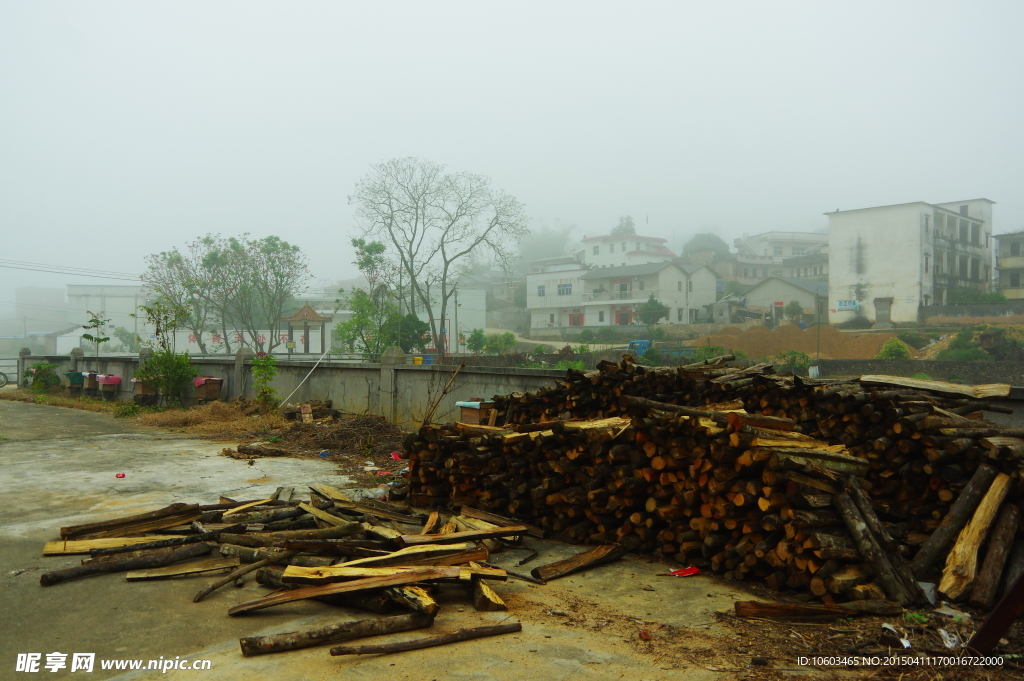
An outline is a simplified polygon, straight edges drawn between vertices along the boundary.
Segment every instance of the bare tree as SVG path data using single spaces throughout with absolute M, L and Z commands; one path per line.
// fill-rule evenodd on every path
M 515 253 L 512 247 L 526 232 L 527 219 L 521 203 L 513 197 L 491 187 L 489 177 L 470 173 L 445 173 L 444 166 L 414 158 L 400 158 L 376 165 L 357 185 L 348 202 L 355 205 L 360 235 L 377 237 L 392 246 L 387 255 L 392 261 L 391 274 L 399 279 L 392 288 L 409 292 L 404 302 L 409 312 L 421 308 L 428 314 L 433 342 L 440 352 L 444 351 L 442 331 L 452 297 L 457 289 L 459 276 L 479 261 L 486 259 L 506 271 L 510 271 Z

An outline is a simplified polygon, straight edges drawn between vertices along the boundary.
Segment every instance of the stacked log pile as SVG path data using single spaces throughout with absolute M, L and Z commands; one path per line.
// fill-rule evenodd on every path
M 1021 551 L 1011 548 L 1020 531 L 1024 429 L 1006 428 L 983 418 L 983 411 L 1007 411 L 987 399 L 1008 394 L 1009 386 L 964 386 L 891 377 L 863 377 L 855 381 L 824 381 L 777 375 L 770 366 L 731 367 L 726 359 L 666 369 L 644 367 L 627 358 L 586 373 L 572 370 L 552 389 L 494 397 L 497 425 L 493 427 L 463 424 L 424 428 L 406 439 L 404 448 L 412 469 L 407 498 L 413 506 L 472 506 L 526 522 L 564 540 L 582 543 L 619 543 L 641 552 L 658 552 L 734 579 L 759 579 L 773 589 L 795 589 L 830 602 L 887 599 L 907 604 L 923 600 L 918 581 L 934 581 L 948 597 L 989 608 L 1001 589 L 1000 576 L 1018 569 Z

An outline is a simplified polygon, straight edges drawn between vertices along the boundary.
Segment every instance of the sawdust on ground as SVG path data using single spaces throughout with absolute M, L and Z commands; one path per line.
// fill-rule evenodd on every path
M 693 345 L 704 344 L 717 345 L 733 351 L 743 351 L 753 360 L 772 358 L 789 351 L 802 352 L 814 359 L 819 351 L 819 331 L 820 335 L 820 358 L 825 359 L 874 359 L 885 343 L 896 335 L 889 333 L 845 333 L 831 326 L 823 325 L 802 330 L 797 325 L 783 325 L 774 331 L 762 326 L 756 326 L 741 332 L 737 329 L 728 328 L 714 335 L 704 337 L 694 341 Z

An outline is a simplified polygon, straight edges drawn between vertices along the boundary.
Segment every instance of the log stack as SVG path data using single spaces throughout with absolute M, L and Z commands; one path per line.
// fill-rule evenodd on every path
M 496 426 L 453 424 L 425 427 L 405 439 L 404 448 L 411 470 L 407 501 L 417 507 L 473 507 L 534 525 L 561 539 L 586 544 L 618 543 L 641 552 L 657 552 L 721 574 L 727 579 L 759 579 L 773 589 L 794 589 L 832 602 L 886 598 L 908 605 L 924 598 L 916 580 L 937 582 L 948 596 L 989 607 L 997 594 L 1014 537 L 1020 534 L 1024 429 L 1007 428 L 983 418 L 983 411 L 1009 411 L 988 399 L 1008 395 L 1010 386 L 965 386 L 876 375 L 841 382 L 777 375 L 770 365 L 729 366 L 730 357 L 672 368 L 647 368 L 626 357 L 586 373 L 572 370 L 552 388 L 495 397 Z

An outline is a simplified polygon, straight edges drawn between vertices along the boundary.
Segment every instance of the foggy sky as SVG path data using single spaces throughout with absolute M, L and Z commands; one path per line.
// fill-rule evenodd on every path
M 668 238 L 673 248 L 697 231 L 715 231 L 728 241 L 744 232 L 822 229 L 826 211 L 915 201 L 944 202 L 979 197 L 995 200 L 995 233 L 1024 228 L 1024 147 L 1021 130 L 1024 5 L 1018 2 L 698 3 L 643 3 L 37 2 L 0 2 L 0 258 L 141 273 L 144 255 L 176 246 L 206 232 L 276 234 L 305 248 L 317 278 L 334 279 L 355 275 L 349 243 L 353 211 L 346 198 L 369 165 L 399 156 L 416 156 L 492 177 L 494 184 L 522 200 L 533 222 L 578 224 L 578 236 L 607 233 L 623 214 L 633 214 L 639 232 Z M 0 319 L 11 316 L 14 286 L 105 282 L 0 268 Z

